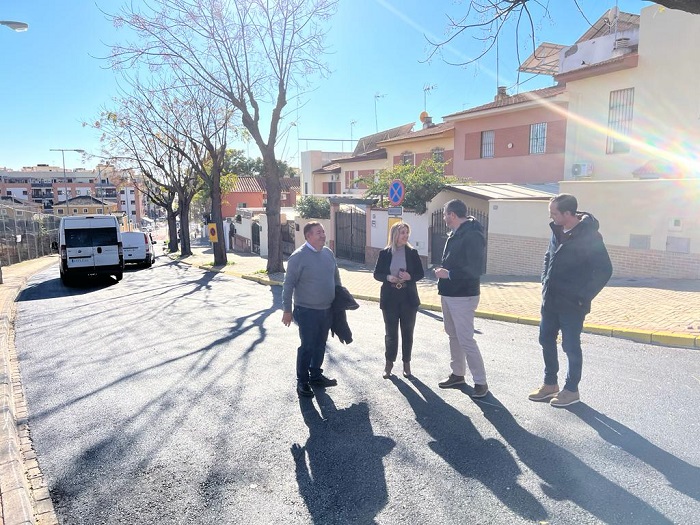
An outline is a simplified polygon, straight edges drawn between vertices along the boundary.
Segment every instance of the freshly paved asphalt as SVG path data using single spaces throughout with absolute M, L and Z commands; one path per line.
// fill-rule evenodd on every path
M 30 276 L 58 262 L 55 255 L 2 268 L 4 282 L 0 286 L 0 377 L 2 399 L 0 403 L 3 420 L 0 437 L 0 524 L 55 523 L 56 519 L 51 504 L 51 500 L 32 451 L 27 424 L 28 412 L 24 401 L 21 379 L 14 354 L 12 326 L 14 315 L 15 298 Z M 700 349 L 700 280 L 618 279 L 612 281 L 595 300 L 586 324 L 586 332 L 626 338 L 642 342 Z M 478 314 L 482 317 L 535 325 L 538 320 L 540 286 L 536 279 L 486 277 L 483 282 L 481 301 Z M 266 260 L 251 254 L 227 254 L 229 265 L 214 269 L 212 250 L 207 246 L 195 246 L 193 256 L 178 258 L 181 262 L 265 283 L 280 283 L 283 275 L 265 275 Z M 357 298 L 378 299 L 379 285 L 372 277 L 372 268 L 340 260 L 342 282 Z M 424 309 L 440 309 L 434 279 L 426 278 L 418 287 Z

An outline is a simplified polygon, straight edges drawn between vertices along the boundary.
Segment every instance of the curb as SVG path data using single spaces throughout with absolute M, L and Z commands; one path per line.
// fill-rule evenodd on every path
M 14 325 L 16 300 L 30 276 L 56 263 L 53 257 L 46 264 L 19 278 L 18 285 L 4 284 L 0 286 L 13 287 L 1 305 L 2 309 L 0 324 L 1 337 L 0 342 L 0 411 L 2 418 L 0 433 L 0 521 L 3 525 L 49 524 L 58 524 L 50 494 L 39 466 L 31 440 L 28 422 L 28 409 L 25 401 L 17 357 L 14 351 Z
M 631 340 L 636 342 L 674 347 L 693 349 L 700 349 L 700 336 L 670 332 L 657 332 L 646 330 L 630 329 L 604 325 L 584 324 L 582 332 L 592 334 Z M 484 311 L 477 309 L 475 315 L 480 318 L 534 326 L 539 326 L 540 322 L 539 318 L 520 316 L 496 312 Z M 231 271 L 226 272 L 223 268 L 213 268 L 212 266 L 196 265 L 175 259 L 178 262 L 195 266 L 206 271 L 212 271 L 234 276 L 268 286 L 283 286 L 282 282 L 258 276 Z M 428 303 L 421 303 L 419 309 L 441 312 L 441 306 Z M 352 293 L 356 299 L 379 302 L 378 296 L 374 296 Z

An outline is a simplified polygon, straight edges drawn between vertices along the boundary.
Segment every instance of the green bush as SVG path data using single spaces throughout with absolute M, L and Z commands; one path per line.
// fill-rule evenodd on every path
M 328 199 L 319 197 L 309 196 L 305 197 L 301 197 L 296 204 L 295 209 L 303 219 L 330 219 L 330 203 Z

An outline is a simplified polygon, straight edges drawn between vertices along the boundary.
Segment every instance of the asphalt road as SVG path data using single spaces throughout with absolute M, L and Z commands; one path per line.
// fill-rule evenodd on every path
M 492 394 L 480 401 L 470 399 L 468 389 L 442 391 L 436 385 L 449 374 L 449 354 L 439 315 L 425 311 L 418 316 L 413 365 L 416 380 L 383 380 L 383 327 L 377 303 L 364 302 L 348 317 L 356 339 L 349 347 L 331 339 L 325 369 L 340 385 L 317 393 L 315 400 L 298 399 L 293 385 L 297 329 L 282 326 L 279 290 L 160 259 L 152 269 L 127 272 L 121 284 L 108 281 L 77 288 L 63 287 L 56 267 L 35 276 L 18 299 L 16 346 L 29 408 L 31 436 L 62 524 L 175 524 L 186 523 L 307 524 L 442 524 L 446 523 L 499 524 L 536 523 L 685 524 L 700 523 L 700 355 L 697 351 L 644 345 L 584 334 L 584 379 L 581 386 L 582 403 L 567 410 L 527 401 L 526 394 L 540 383 L 542 366 L 535 327 L 477 319 Z

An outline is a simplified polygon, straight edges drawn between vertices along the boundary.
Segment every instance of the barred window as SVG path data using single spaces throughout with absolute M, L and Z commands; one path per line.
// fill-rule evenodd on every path
M 634 87 L 610 92 L 608 126 L 609 131 L 606 151 L 607 154 L 623 153 L 630 151 L 630 145 L 625 139 L 629 134 L 633 117 Z
M 432 155 L 432 159 L 437 162 L 444 162 L 444 148 L 435 148 L 431 151 Z
M 481 134 L 481 158 L 494 158 L 495 131 L 491 130 L 489 131 L 483 131 Z
M 401 154 L 402 165 L 413 165 L 414 163 L 414 155 L 411 151 L 406 151 Z
M 544 154 L 546 151 L 546 142 L 547 122 L 532 124 L 530 131 L 530 145 L 529 150 L 530 154 Z

